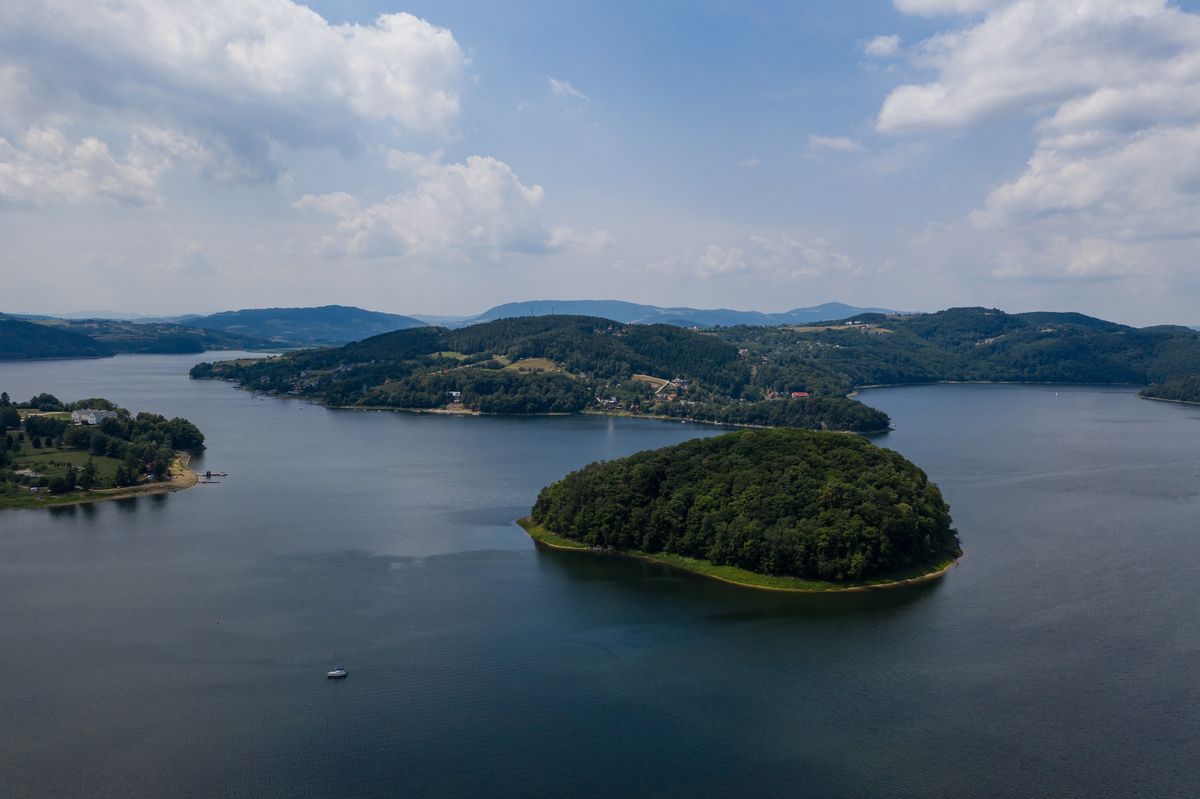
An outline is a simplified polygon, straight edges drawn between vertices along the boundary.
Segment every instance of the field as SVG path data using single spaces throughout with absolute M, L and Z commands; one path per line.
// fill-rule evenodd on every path
M 33 448 L 29 439 L 18 443 L 18 449 L 10 453 L 13 459 L 12 466 L 14 470 L 31 469 L 43 476 L 50 477 L 65 473 L 65 467 L 57 464 L 70 464 L 76 468 L 83 467 L 91 459 L 96 470 L 98 485 L 113 485 L 117 468 L 121 461 L 107 457 L 94 457 L 84 450 L 44 446 L 40 448 Z
M 558 372 L 563 370 L 552 360 L 544 358 L 526 358 L 508 364 L 504 368 L 523 373 L 550 372 Z
M 633 374 L 631 379 L 634 381 L 648 383 L 653 387 L 656 393 L 660 393 L 666 386 L 670 385 L 670 381 L 665 379 L 642 374 Z

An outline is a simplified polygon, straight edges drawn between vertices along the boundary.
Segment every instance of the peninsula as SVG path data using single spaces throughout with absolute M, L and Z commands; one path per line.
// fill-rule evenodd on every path
M 610 552 L 656 561 L 735 584 L 775 590 L 834 591 L 907 584 L 941 576 L 962 554 L 946 503 L 937 487 L 912 462 L 859 436 L 791 429 L 734 432 L 586 466 L 543 489 L 523 527 L 538 543 L 555 548 Z
M 954 308 L 930 314 L 868 313 L 820 323 L 687 329 L 672 325 L 624 323 L 593 316 L 529 316 L 505 318 L 457 328 L 423 327 L 390 332 L 335 348 L 305 350 L 274 358 L 197 364 L 191 376 L 231 380 L 250 390 L 302 397 L 338 407 L 514 414 L 587 412 L 656 417 L 758 427 L 784 427 L 873 433 L 890 428 L 888 416 L 853 399 L 852 392 L 861 386 L 939 382 L 1017 382 L 1146 385 L 1200 372 L 1200 332 L 1173 326 L 1135 328 L 1075 313 L 1007 313 L 989 308 Z
M 102 398 L 93 398 L 65 404 L 51 394 L 41 393 L 27 402 L 14 403 L 5 392 L 0 395 L 0 508 L 33 508 L 82 503 L 175 491 L 195 485 L 197 478 L 187 467 L 191 453 L 204 448 L 204 436 L 195 425 L 183 418 L 168 419 L 153 413 L 133 414 Z
M 1200 374 L 1189 374 L 1177 376 L 1163 382 L 1152 385 L 1142 390 L 1139 394 L 1144 398 L 1191 404 L 1200 404 Z

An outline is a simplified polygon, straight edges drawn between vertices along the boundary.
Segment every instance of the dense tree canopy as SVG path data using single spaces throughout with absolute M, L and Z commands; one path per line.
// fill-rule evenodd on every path
M 1200 374 L 1189 374 L 1180 376 L 1146 388 L 1141 393 L 1146 397 L 1184 402 L 1200 403 Z
M 883 577 L 916 567 L 931 566 L 958 554 L 958 542 L 940 492 L 922 471 L 895 452 L 877 447 L 863 438 L 843 434 L 781 429 L 730 433 L 587 466 L 542 490 L 531 518 L 556 534 L 596 547 L 679 554 L 768 574 L 845 581 Z

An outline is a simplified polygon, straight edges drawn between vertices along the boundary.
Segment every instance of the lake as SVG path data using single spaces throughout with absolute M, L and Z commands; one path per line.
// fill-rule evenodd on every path
M 230 472 L 228 478 L 176 494 L 52 510 L 0 512 L 0 778 L 5 796 L 767 796 L 859 797 L 1192 796 L 1200 794 L 1200 534 L 1200 408 L 1143 401 L 1126 388 L 954 385 L 870 390 L 860 398 L 890 414 L 897 429 L 874 440 L 907 455 L 938 482 L 950 504 L 967 556 L 944 580 L 927 586 L 863 594 L 808 596 L 751 591 L 621 558 L 537 550 L 512 520 L 527 512 L 541 486 L 586 463 L 721 431 L 701 425 L 597 417 L 495 418 L 333 411 L 299 401 L 259 398 L 224 383 L 187 380 L 195 356 L 121 356 L 112 360 L 0 363 L 0 388 L 21 399 L 46 390 L 66 400 L 103 395 L 127 407 L 189 417 L 207 434 L 209 448 L 192 466 Z M 344 682 L 323 679 L 333 662 L 351 670 Z

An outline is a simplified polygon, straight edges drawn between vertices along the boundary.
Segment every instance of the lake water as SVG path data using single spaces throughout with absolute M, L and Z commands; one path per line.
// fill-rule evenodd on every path
M 875 440 L 912 458 L 942 485 L 968 556 L 934 586 L 858 595 L 806 596 L 749 591 L 619 558 L 538 551 L 512 520 L 528 510 L 542 485 L 586 463 L 719 431 L 699 425 L 590 417 L 526 419 L 439 417 L 332 411 L 297 401 L 261 399 L 222 383 L 187 380 L 193 356 L 127 356 L 109 360 L 0 364 L 0 388 L 21 399 L 45 389 L 65 399 L 100 395 L 129 407 L 191 417 L 208 436 L 209 449 L 193 466 L 231 472 L 230 477 L 177 494 L 49 511 L 0 513 L 0 792 L 5 796 L 772 796 L 857 797 L 1194 796 L 1200 794 L 1200 409 L 1138 400 L 1130 389 L 942 385 L 867 391 L 861 398 L 891 414 L 897 430 Z M 323 679 L 334 659 L 352 672 L 343 683 Z

